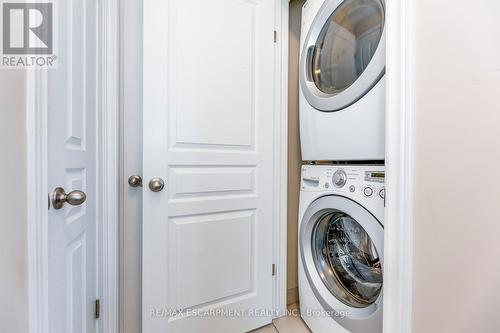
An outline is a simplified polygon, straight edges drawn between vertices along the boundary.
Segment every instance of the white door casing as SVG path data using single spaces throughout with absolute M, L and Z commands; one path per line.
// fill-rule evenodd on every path
M 66 203 L 60 211 L 50 207 L 48 223 L 48 331 L 52 333 L 81 332 L 97 332 L 97 323 L 94 312 L 95 301 L 98 296 L 97 224 L 98 220 L 98 189 L 97 182 L 98 152 L 97 145 L 98 127 L 97 116 L 99 108 L 98 55 L 98 2 L 94 0 L 68 0 L 57 2 L 58 26 L 58 67 L 49 71 L 47 75 L 48 109 L 48 186 L 50 191 L 59 186 L 64 188 L 67 193 L 74 190 L 80 190 L 86 192 L 87 200 L 80 206 L 72 206 Z
M 143 206 L 143 333 L 166 332 L 245 332 L 269 323 L 272 316 L 215 317 L 173 315 L 169 310 L 195 311 L 256 309 L 271 310 L 273 306 L 273 288 L 272 265 L 273 261 L 274 179 L 275 63 L 275 45 L 273 39 L 275 16 L 275 0 L 164 1 L 160 0 L 145 0 L 144 5 L 144 59 L 143 110 L 144 116 L 143 177 L 144 181 Z M 165 190 L 155 193 L 148 188 L 148 183 L 154 176 L 165 180 Z
M 385 257 L 384 280 L 384 333 L 412 333 L 413 283 L 412 275 L 413 263 L 413 181 L 414 177 L 413 172 L 414 159 L 413 108 L 414 80 L 413 65 L 415 26 L 412 20 L 416 2 L 407 0 L 397 1 L 386 1 L 387 7 L 387 75 L 386 138 L 386 201 L 384 247 Z

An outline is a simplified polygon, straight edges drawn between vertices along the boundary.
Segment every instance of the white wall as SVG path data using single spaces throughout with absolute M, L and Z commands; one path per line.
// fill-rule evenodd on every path
M 27 264 L 27 224 L 26 201 L 26 142 L 25 119 L 25 89 L 26 79 L 24 70 L 0 70 L 0 170 L 2 191 L 0 189 L 0 209 L 1 213 L 0 222 L 0 332 L 28 333 L 28 287 Z
M 443 333 L 500 332 L 499 300 L 500 296 L 500 35 L 500 2 L 495 0 L 459 1 L 413 0 L 414 9 L 411 13 L 413 22 L 414 128 L 414 184 L 414 246 L 413 333 L 439 332 Z

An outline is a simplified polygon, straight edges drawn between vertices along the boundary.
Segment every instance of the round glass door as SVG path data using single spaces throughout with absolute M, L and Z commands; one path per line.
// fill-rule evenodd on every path
M 381 293 L 383 281 L 381 260 L 374 244 L 365 229 L 354 219 L 344 212 L 336 210 L 329 210 L 318 218 L 312 230 L 312 242 L 311 246 L 313 259 L 316 269 L 325 286 L 340 301 L 352 307 L 359 308 L 364 308 L 374 303 Z
M 384 0 L 327 0 L 319 11 L 308 32 L 301 56 L 301 63 L 300 80 L 303 93 L 310 104 L 315 108 L 322 111 L 338 111 L 356 102 L 372 89 L 385 74 L 385 13 Z
M 374 55 L 382 36 L 384 25 L 384 8 L 381 0 L 345 0 L 333 13 L 327 21 L 320 33 L 315 45 L 311 63 L 311 76 L 318 89 L 326 94 L 333 95 L 343 91 L 359 78 L 367 67 Z

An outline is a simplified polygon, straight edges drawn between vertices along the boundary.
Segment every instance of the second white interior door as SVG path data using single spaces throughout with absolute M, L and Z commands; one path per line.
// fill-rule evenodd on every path
M 143 291 L 143 332 L 194 333 L 202 332 L 233 333 L 248 331 L 271 322 L 271 316 L 257 316 L 240 310 L 270 310 L 273 306 L 273 186 L 275 44 L 273 40 L 275 0 L 197 0 L 183 1 L 144 0 L 144 100 Z M 160 192 L 153 192 L 148 183 L 155 178 L 163 179 L 165 186 Z
M 100 32 L 98 22 L 99 2 L 94 0 L 69 0 L 58 2 L 57 40 L 58 46 L 58 68 L 47 70 L 48 126 L 48 184 L 51 192 L 58 187 L 63 188 L 67 194 L 75 190 L 86 193 L 86 201 L 82 204 L 73 206 L 66 202 L 58 210 L 52 205 L 48 213 L 48 228 L 47 232 L 48 252 L 48 306 L 46 310 L 48 315 L 48 332 L 55 333 L 81 332 L 89 333 L 98 332 L 99 323 L 95 315 L 95 303 L 99 296 L 98 283 L 101 273 L 98 268 L 100 254 L 98 245 L 100 220 L 99 221 L 98 160 L 98 115 L 100 111 L 98 100 L 100 91 L 99 64 L 96 50 L 99 46 L 97 37 Z

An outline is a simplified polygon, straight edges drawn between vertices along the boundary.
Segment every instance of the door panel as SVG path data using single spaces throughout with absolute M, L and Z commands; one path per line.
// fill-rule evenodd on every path
M 96 133 L 97 92 L 98 86 L 97 77 L 97 2 L 93 0 L 70 0 L 57 2 L 58 68 L 48 71 L 48 146 L 49 186 L 50 190 L 60 186 L 68 193 L 74 190 L 84 191 L 87 196 L 86 202 L 79 206 L 66 205 L 58 211 L 51 207 L 49 213 L 48 243 L 49 247 L 49 294 L 49 331 L 56 333 L 79 332 L 96 332 L 96 322 L 94 316 L 94 303 L 97 297 L 97 233 L 96 229 L 97 217 L 96 165 L 97 161 Z
M 175 41 L 175 48 L 171 53 L 174 71 L 170 73 L 172 81 L 171 110 L 172 121 L 169 127 L 173 148 L 203 148 L 220 149 L 238 147 L 249 149 L 254 148 L 255 114 L 255 56 L 256 12 L 257 2 L 246 0 L 219 0 L 215 1 L 178 1 L 171 6 L 177 7 L 175 24 L 170 35 Z M 231 124 L 222 130 L 220 124 Z
M 146 0 L 144 4 L 145 29 L 144 66 L 144 176 L 145 184 L 143 196 L 143 332 L 226 332 L 230 333 L 245 332 L 269 323 L 270 317 L 250 317 L 234 318 L 192 315 L 194 311 L 272 309 L 272 242 L 273 194 L 274 45 L 273 41 L 274 19 L 274 0 L 165 1 Z M 162 192 L 153 193 L 146 184 L 154 177 L 164 178 L 166 185 Z M 165 310 L 191 311 L 191 315 L 165 314 Z
M 255 168 L 251 167 L 201 167 L 203 168 L 180 166 L 182 167 L 170 167 L 169 179 L 175 179 L 176 181 L 170 185 L 170 197 L 173 199 L 187 199 L 201 197 L 228 196 L 234 197 L 238 195 L 244 195 L 255 194 Z
M 228 212 L 213 214 L 202 214 L 194 216 L 183 216 L 170 219 L 170 241 L 169 269 L 174 280 L 169 293 L 174 296 L 173 303 L 175 309 L 185 309 L 207 303 L 217 303 L 224 299 L 247 294 L 252 291 L 254 267 L 253 261 L 254 245 L 254 210 L 245 211 Z

